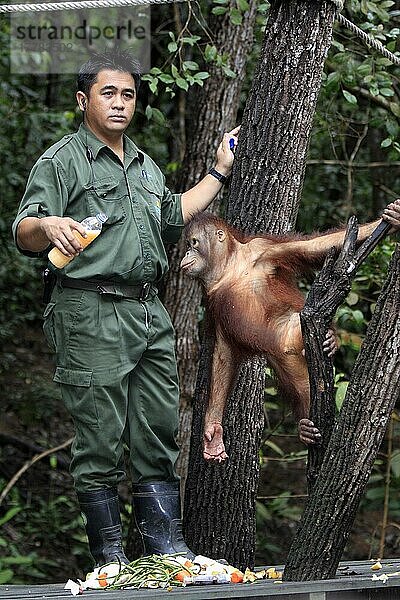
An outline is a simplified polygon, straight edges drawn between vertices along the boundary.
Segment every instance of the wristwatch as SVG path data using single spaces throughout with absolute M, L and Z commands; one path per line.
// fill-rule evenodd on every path
M 228 177 L 224 175 L 219 172 L 214 168 L 212 168 L 208 171 L 208 175 L 209 174 L 216 178 L 220 183 L 224 185 L 227 181 Z

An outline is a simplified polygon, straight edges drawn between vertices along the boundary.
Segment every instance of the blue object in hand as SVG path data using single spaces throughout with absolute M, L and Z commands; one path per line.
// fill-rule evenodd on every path
M 229 144 L 230 150 L 234 151 L 235 146 L 235 142 L 234 138 L 230 138 L 229 140 Z

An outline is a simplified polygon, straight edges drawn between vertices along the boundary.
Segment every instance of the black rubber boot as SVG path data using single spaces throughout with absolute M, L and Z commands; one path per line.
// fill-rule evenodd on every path
M 101 566 L 110 562 L 120 562 L 127 565 L 129 561 L 125 555 L 122 545 L 122 531 L 117 490 L 112 488 L 105 488 L 99 490 L 77 493 L 78 499 L 85 524 L 86 531 L 89 542 L 90 551 L 95 561 L 95 567 Z
M 133 484 L 133 506 L 136 522 L 142 537 L 145 555 L 157 554 L 158 555 L 165 554 L 184 553 L 189 559 L 193 559 L 195 555 L 187 546 L 183 537 L 180 504 L 179 482 L 150 482 L 142 484 Z

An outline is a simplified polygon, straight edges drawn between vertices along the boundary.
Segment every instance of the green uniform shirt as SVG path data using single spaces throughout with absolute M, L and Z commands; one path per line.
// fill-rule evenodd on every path
M 47 150 L 32 168 L 13 228 L 14 239 L 19 222 L 25 217 L 68 216 L 79 222 L 88 217 L 104 211 L 108 218 L 99 237 L 61 271 L 66 276 L 79 279 L 104 279 L 128 283 L 157 282 L 167 270 L 168 264 L 163 242 L 173 243 L 178 241 L 183 227 L 183 221 L 180 195 L 173 195 L 165 186 L 165 179 L 161 171 L 150 157 L 139 150 L 128 137 L 124 135 L 124 165 L 115 153 L 89 131 L 85 126 L 81 125 L 77 133 L 66 136 Z M 19 249 L 27 256 L 37 256 L 41 254 Z

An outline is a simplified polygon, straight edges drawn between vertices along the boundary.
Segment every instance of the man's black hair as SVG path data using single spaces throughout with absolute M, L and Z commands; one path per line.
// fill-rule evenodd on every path
M 91 56 L 89 60 L 80 67 L 77 78 L 77 90 L 82 92 L 89 96 L 91 88 L 96 81 L 98 73 L 103 70 L 112 70 L 131 74 L 134 80 L 137 94 L 140 84 L 140 64 L 132 55 L 129 50 L 122 51 L 120 50 L 113 50 L 102 53 L 96 53 Z

